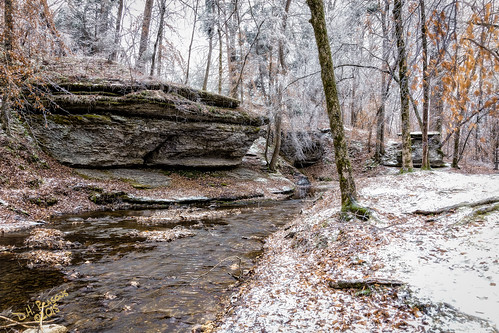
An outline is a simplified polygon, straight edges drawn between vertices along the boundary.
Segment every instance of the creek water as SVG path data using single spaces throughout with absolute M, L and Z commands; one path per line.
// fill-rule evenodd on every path
M 24 312 L 29 305 L 35 311 L 35 300 L 45 300 L 64 291 L 68 294 L 57 302 L 60 312 L 50 318 L 76 332 L 189 332 L 194 325 L 213 319 L 221 309 L 219 302 L 221 298 L 230 294 L 230 287 L 237 281 L 231 276 L 253 267 L 255 258 L 262 252 L 262 239 L 290 220 L 300 208 L 300 201 L 286 201 L 275 203 L 243 207 L 234 215 L 229 209 L 224 217 L 207 220 L 184 220 L 180 225 L 193 231 L 195 236 L 168 242 L 147 242 L 132 236 L 134 232 L 149 230 L 164 230 L 179 225 L 148 226 L 137 222 L 137 216 L 151 216 L 155 211 L 128 211 L 95 213 L 58 219 L 46 227 L 61 230 L 69 241 L 81 243 L 81 247 L 70 249 L 73 256 L 72 264 L 62 271 L 31 268 L 27 268 L 27 262 L 16 258 L 14 254 L 0 256 L 0 311 L 10 309 L 14 312 Z M 0 245 L 21 245 L 30 232 L 22 232 L 0 236 Z M 16 251 L 29 251 L 25 248 Z

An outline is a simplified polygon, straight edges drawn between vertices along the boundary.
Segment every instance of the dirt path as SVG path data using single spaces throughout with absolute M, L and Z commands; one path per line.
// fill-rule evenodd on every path
M 337 194 L 328 193 L 312 207 L 304 211 L 288 228 L 272 236 L 267 243 L 267 252 L 252 278 L 232 299 L 227 315 L 223 318 L 218 331 L 253 332 L 260 329 L 266 332 L 290 332 L 369 331 L 496 332 L 499 325 L 496 314 L 499 310 L 499 255 L 496 249 L 499 242 L 499 211 L 494 206 L 465 207 L 432 216 L 413 214 L 417 210 L 434 210 L 459 204 L 468 204 L 499 195 L 499 175 L 466 175 L 445 171 L 380 176 L 359 182 L 361 200 L 375 209 L 375 219 L 366 223 L 355 220 L 344 221 L 340 219 Z M 405 283 L 402 287 L 372 285 L 357 289 L 334 289 L 329 286 L 338 281 L 368 281 L 373 279 L 396 280 Z

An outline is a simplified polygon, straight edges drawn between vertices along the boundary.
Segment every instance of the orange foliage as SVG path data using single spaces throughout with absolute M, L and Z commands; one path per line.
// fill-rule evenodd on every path
M 499 36 L 498 29 L 494 27 L 494 23 L 499 19 L 499 15 L 492 12 L 491 2 L 487 2 L 480 8 L 471 8 L 472 11 L 466 22 L 463 32 L 459 35 L 455 34 L 450 49 L 445 56 L 445 60 L 441 62 L 443 90 L 443 98 L 450 111 L 450 122 L 458 126 L 465 118 L 483 111 L 489 111 L 497 105 L 497 80 L 494 76 L 499 67 L 498 58 L 493 56 L 490 51 L 499 47 Z M 443 39 L 448 29 L 443 23 L 445 19 L 445 12 L 438 13 L 434 11 L 430 20 L 432 33 L 427 36 L 436 43 Z M 462 13 L 467 13 L 463 9 Z

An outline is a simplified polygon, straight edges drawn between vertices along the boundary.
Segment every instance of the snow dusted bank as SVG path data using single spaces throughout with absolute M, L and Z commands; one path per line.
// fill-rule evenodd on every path
M 265 254 L 251 279 L 232 296 L 227 312 L 215 330 L 221 332 L 319 332 L 346 331 L 364 332 L 399 331 L 424 332 L 497 332 L 499 304 L 499 254 L 496 249 L 499 242 L 499 175 L 466 175 L 445 170 L 397 175 L 387 175 L 363 180 L 359 185 L 362 202 L 372 207 L 376 217 L 368 222 L 341 219 L 336 191 L 329 192 L 305 210 L 283 229 L 268 239 Z M 356 287 L 334 289 L 338 281 L 352 281 L 361 283 Z

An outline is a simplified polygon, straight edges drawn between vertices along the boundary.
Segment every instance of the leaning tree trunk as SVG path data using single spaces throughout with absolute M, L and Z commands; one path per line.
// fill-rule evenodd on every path
M 395 0 L 394 2 L 393 15 L 395 23 L 395 32 L 397 41 L 398 55 L 399 78 L 400 86 L 401 113 L 402 129 L 402 167 L 401 171 L 404 172 L 412 171 L 413 168 L 411 146 L 409 108 L 409 90 L 407 72 L 407 64 L 405 46 L 402 19 L 402 5 L 401 0 Z
M 209 46 L 207 60 L 205 73 L 203 82 L 203 86 L 202 88 L 203 90 L 207 90 L 207 87 L 210 70 L 211 60 L 212 56 L 213 44 L 213 32 L 210 32 L 209 39 Z
M 368 216 L 368 210 L 357 205 L 356 201 L 357 197 L 356 188 L 353 177 L 351 164 L 348 155 L 347 145 L 345 137 L 341 111 L 337 91 L 331 52 L 327 31 L 323 4 L 323 0 L 307 0 L 307 3 L 310 8 L 312 17 L 310 21 L 313 27 L 317 44 L 319 60 L 321 67 L 321 76 L 326 100 L 326 104 L 331 130 L 333 136 L 335 152 L 335 160 L 340 184 L 342 211 L 350 211 Z

